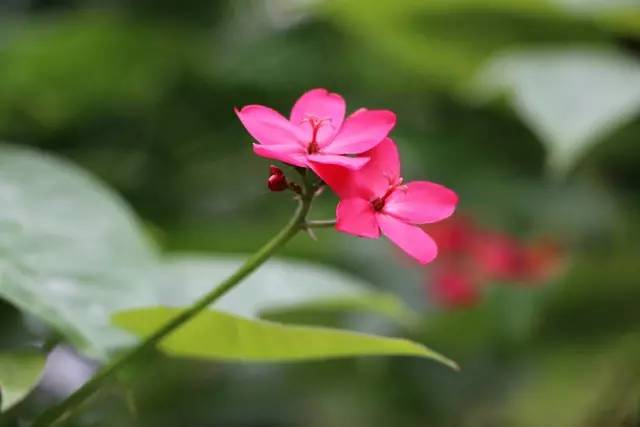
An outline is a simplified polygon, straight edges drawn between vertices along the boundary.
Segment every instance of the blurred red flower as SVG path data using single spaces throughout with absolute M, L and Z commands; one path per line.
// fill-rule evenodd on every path
M 532 286 L 541 285 L 557 274 L 562 263 L 563 252 L 558 242 L 548 238 L 525 243 L 505 233 L 481 227 L 468 217 L 458 216 L 434 225 L 424 226 L 439 246 L 439 259 L 429 270 L 431 274 L 425 285 L 430 296 L 439 305 L 450 308 L 470 307 L 481 299 L 483 288 L 494 282 Z

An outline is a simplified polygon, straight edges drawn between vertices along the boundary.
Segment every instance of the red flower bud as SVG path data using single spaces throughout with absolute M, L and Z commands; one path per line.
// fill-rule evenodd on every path
M 274 192 L 280 192 L 286 190 L 288 187 L 288 183 L 286 178 L 284 175 L 283 171 L 279 168 L 271 164 L 270 169 L 270 175 L 267 181 L 267 185 L 270 190 Z
M 284 175 L 283 171 L 278 167 L 274 165 L 270 165 L 269 169 L 270 173 L 269 171 L 270 176 L 273 175 Z

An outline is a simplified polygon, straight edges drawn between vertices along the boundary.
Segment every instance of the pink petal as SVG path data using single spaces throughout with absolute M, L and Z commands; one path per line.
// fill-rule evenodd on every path
M 353 181 L 352 176 L 353 176 L 352 171 L 343 167 L 332 164 L 329 164 L 310 162 L 309 167 L 333 190 L 340 199 L 344 199 L 356 197 L 361 197 L 368 199 L 368 193 L 365 191 L 358 191 L 357 183 Z
M 336 229 L 343 232 L 361 237 L 370 238 L 378 238 L 380 234 L 379 228 L 376 219 L 375 213 L 370 203 L 363 199 L 353 198 L 340 201 L 336 210 L 336 216 L 337 220 Z
M 339 95 L 335 93 L 329 93 L 326 89 L 318 88 L 309 91 L 302 95 L 293 106 L 290 117 L 290 121 L 295 125 L 301 125 L 308 117 L 314 117 L 318 119 L 329 119 L 330 121 L 327 126 L 337 131 L 341 126 L 344 119 L 346 107 L 344 99 Z
M 386 192 L 390 183 L 396 183 L 400 176 L 400 160 L 397 146 L 391 138 L 385 138 L 382 142 L 372 149 L 362 154 L 362 155 L 370 158 L 369 163 L 359 170 L 356 179 L 360 186 L 366 186 L 373 197 L 382 197 Z
M 309 160 L 315 163 L 328 164 L 332 165 L 336 165 L 352 170 L 357 170 L 363 167 L 370 159 L 366 157 L 351 157 L 332 154 L 327 154 L 319 153 L 306 156 Z
M 259 142 L 266 145 L 295 145 L 304 146 L 300 141 L 303 136 L 302 131 L 291 123 L 276 111 L 267 107 L 256 105 L 244 106 L 241 110 L 234 110 L 243 124 L 252 137 Z
M 370 200 L 384 195 L 388 188 L 390 182 L 395 182 L 399 178 L 400 166 L 398 151 L 393 140 L 386 138 L 373 149 L 361 155 L 360 157 L 370 157 L 369 162 L 357 171 L 353 171 L 334 165 L 317 163 L 311 166 L 315 173 L 342 199 L 346 198 L 359 197 Z
M 301 147 L 298 146 L 294 147 L 287 145 L 273 145 L 253 144 L 254 153 L 259 156 L 279 161 L 296 166 L 302 167 L 306 167 L 305 154 Z M 295 148 L 299 148 L 296 152 Z
M 361 109 L 349 116 L 345 121 L 342 127 L 334 138 L 326 147 L 324 151 L 336 154 L 359 154 L 371 149 L 380 143 L 388 134 L 394 126 L 396 122 L 396 117 L 393 112 L 386 110 L 367 110 Z
M 404 222 L 392 216 L 381 213 L 377 213 L 376 218 L 382 233 L 409 255 L 413 257 L 421 263 L 426 264 L 432 261 L 437 255 L 437 248 L 436 244 L 431 237 L 418 227 Z
M 455 210 L 458 199 L 457 195 L 451 190 L 441 185 L 425 181 L 415 181 L 397 189 L 390 195 L 384 208 L 384 212 L 397 217 L 405 221 L 415 224 L 423 224 L 436 222 L 444 219 L 452 215 Z

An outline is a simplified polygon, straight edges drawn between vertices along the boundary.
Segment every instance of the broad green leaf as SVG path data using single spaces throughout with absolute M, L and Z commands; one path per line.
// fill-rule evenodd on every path
M 538 136 L 547 148 L 549 167 L 557 174 L 563 174 L 569 171 L 592 146 L 637 116 L 640 111 L 640 62 L 623 54 L 611 50 L 581 49 L 570 49 L 523 51 L 498 56 L 480 75 L 479 82 L 481 89 L 492 95 L 506 92 L 517 113 Z
M 12 254 L 28 269 L 36 269 L 52 276 L 56 275 L 93 276 L 106 273 L 115 265 L 125 268 L 137 267 L 142 263 L 150 264 L 155 258 L 154 248 L 140 231 L 136 220 L 129 209 L 116 194 L 97 181 L 94 177 L 70 163 L 34 150 L 8 145 L 0 145 L 0 248 L 3 254 Z
M 197 316 L 162 342 L 159 347 L 166 353 L 177 356 L 210 359 L 219 359 L 253 361 L 289 361 L 372 355 L 414 356 L 434 359 L 456 370 L 456 363 L 419 344 L 404 339 L 390 338 L 318 327 L 298 326 L 287 325 L 261 320 L 254 320 L 216 311 L 206 311 Z M 142 337 L 148 336 L 159 327 L 180 313 L 179 309 L 154 307 L 117 313 L 114 317 L 115 324 Z
M 4 208 L 0 212 L 0 296 L 26 312 L 37 317 L 57 330 L 81 351 L 92 357 L 106 358 L 113 349 L 132 344 L 135 338 L 110 325 L 110 315 L 116 311 L 155 305 L 186 307 L 234 272 L 243 261 L 241 257 L 177 256 L 162 259 L 140 230 L 134 217 L 118 198 L 89 175 L 68 163 L 28 149 L 0 144 L 0 202 Z M 353 310 L 374 312 L 396 320 L 403 320 L 410 316 L 409 311 L 393 296 L 372 291 L 364 281 L 332 269 L 307 263 L 273 259 L 268 262 L 216 304 L 216 308 L 247 317 L 257 318 L 262 313 L 295 308 L 300 305 L 323 306 L 325 311 Z
M 143 270 L 155 266 L 157 262 L 154 248 L 140 231 L 132 214 L 119 198 L 87 173 L 67 162 L 30 149 L 0 144 L 0 268 L 0 296 L 23 310 L 36 316 L 58 330 L 80 349 L 93 356 L 103 356 L 107 348 L 115 343 L 125 342 L 126 336 L 108 327 L 108 318 L 111 311 L 137 300 L 147 301 L 143 287 L 132 285 L 138 282 Z
M 42 353 L 27 351 L 20 352 L 0 352 L 0 412 L 4 412 L 19 402 L 36 386 L 45 367 L 46 358 Z
M 266 312 L 297 310 L 314 310 L 345 311 L 350 310 L 374 312 L 398 320 L 404 320 L 412 314 L 395 296 L 372 291 L 366 282 L 351 275 L 329 268 L 302 261 L 284 260 L 276 258 L 270 260 L 256 272 L 223 297 L 215 304 L 215 308 L 247 317 L 257 317 Z M 239 267 L 243 260 L 239 257 L 225 256 L 183 256 L 172 256 L 152 274 L 150 279 L 156 288 L 159 298 L 157 302 L 162 305 L 179 306 L 187 305 L 210 290 L 215 283 L 229 276 Z
M 364 295 L 349 297 L 320 299 L 309 302 L 263 309 L 260 314 L 261 318 L 289 323 L 286 319 L 291 319 L 290 323 L 300 323 L 297 319 L 303 319 L 305 324 L 315 324 L 319 321 L 335 320 L 335 314 L 352 313 L 374 313 L 382 315 L 394 320 L 401 324 L 410 325 L 417 320 L 418 315 L 413 313 L 394 296 L 389 294 L 371 292 L 370 295 Z

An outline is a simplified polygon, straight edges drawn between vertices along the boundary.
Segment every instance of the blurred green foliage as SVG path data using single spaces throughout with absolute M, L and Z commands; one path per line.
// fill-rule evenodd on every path
M 292 208 L 287 196 L 266 191 L 267 162 L 251 155 L 248 138 L 231 108 L 257 102 L 287 112 L 295 98 L 311 87 L 326 87 L 345 95 L 351 111 L 360 106 L 391 108 L 400 118 L 394 133 L 402 152 L 404 176 L 442 182 L 461 194 L 461 210 L 487 225 L 523 237 L 551 235 L 566 247 L 566 267 L 561 277 L 541 288 L 496 287 L 477 308 L 447 312 L 433 306 L 422 291 L 430 271 L 407 262 L 384 242 L 363 241 L 328 231 L 318 231 L 318 243 L 300 236 L 283 251 L 288 256 L 325 262 L 360 276 L 388 292 L 396 292 L 425 316 L 405 334 L 443 352 L 463 366 L 459 375 L 416 359 L 359 359 L 291 365 L 214 364 L 153 358 L 122 376 L 137 410 L 131 414 L 120 385 L 102 393 L 67 425 L 171 426 L 175 424 L 241 426 L 572 426 L 636 426 L 640 421 L 639 325 L 640 260 L 640 122 L 634 97 L 623 116 L 603 102 L 601 92 L 615 101 L 638 90 L 633 80 L 602 92 L 591 89 L 607 80 L 599 74 L 585 83 L 575 100 L 562 91 L 587 71 L 579 62 L 552 91 L 560 100 L 542 102 L 545 113 L 566 105 L 550 117 L 587 109 L 614 120 L 588 134 L 589 145 L 572 159 L 561 180 L 551 178 L 546 165 L 555 140 L 537 127 L 513 85 L 490 98 L 478 98 L 480 75 L 507 54 L 525 55 L 536 67 L 532 85 L 550 75 L 548 66 L 531 52 L 564 51 L 610 52 L 636 67 L 640 50 L 640 8 L 632 1 L 519 1 L 515 0 L 357 1 L 125 1 L 15 0 L 0 5 L 0 139 L 39 147 L 69 158 L 98 175 L 123 195 L 145 221 L 146 228 L 163 249 L 250 253 L 276 230 Z M 14 347 L 32 339 L 41 326 L 7 304 L 0 306 L 0 346 Z M 51 389 L 41 388 L 2 421 L 12 426 L 40 411 L 53 398 Z M 336 199 L 326 193 L 316 210 L 318 218 L 332 216 Z M 506 74 L 498 74 L 498 83 L 507 83 Z

